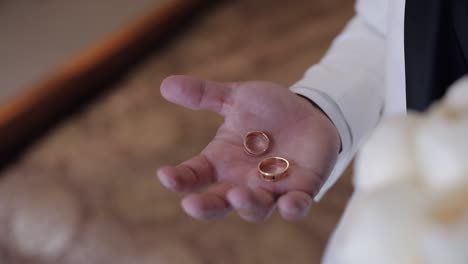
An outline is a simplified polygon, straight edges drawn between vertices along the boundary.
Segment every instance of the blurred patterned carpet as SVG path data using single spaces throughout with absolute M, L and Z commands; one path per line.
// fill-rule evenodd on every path
M 159 84 L 164 77 L 171 74 L 189 74 L 220 81 L 237 81 L 259 79 L 279 82 L 287 86 L 299 79 L 306 68 L 317 61 L 352 14 L 352 0 L 263 0 L 255 1 L 224 1 L 191 25 L 187 31 L 155 54 L 130 74 L 114 89 L 62 124 L 27 152 L 24 158 L 5 171 L 1 172 L 0 191 L 0 263 L 77 264 L 111 263 L 158 264 L 197 264 L 318 263 L 326 242 L 336 223 L 351 192 L 349 176 L 343 177 L 321 203 L 314 206 L 307 220 L 294 224 L 285 222 L 275 214 L 271 220 L 257 225 L 243 222 L 234 215 L 223 221 L 205 222 L 196 221 L 183 214 L 179 206 L 180 196 L 164 190 L 153 175 L 157 167 L 166 163 L 175 164 L 199 152 L 211 138 L 222 120 L 212 113 L 191 111 L 166 103 L 159 94 Z

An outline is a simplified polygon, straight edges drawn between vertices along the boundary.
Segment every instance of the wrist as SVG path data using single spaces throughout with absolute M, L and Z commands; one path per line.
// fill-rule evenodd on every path
M 329 121 L 330 126 L 328 126 L 333 134 L 336 135 L 337 140 L 338 144 L 338 153 L 341 153 L 342 149 L 342 144 L 341 139 L 339 135 L 338 130 L 334 123 L 333 122 L 323 109 L 316 104 L 315 102 L 308 98 L 300 94 L 295 94 L 298 96 L 303 99 L 314 108 Z

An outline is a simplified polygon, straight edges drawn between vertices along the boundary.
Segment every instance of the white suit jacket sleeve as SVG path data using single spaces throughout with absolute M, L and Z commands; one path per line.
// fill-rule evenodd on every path
M 356 4 L 356 13 L 344 30 L 333 42 L 329 50 L 318 64 L 311 67 L 304 75 L 303 79 L 294 84 L 290 89 L 295 93 L 305 96 L 318 105 L 328 116 L 335 125 L 341 138 L 342 148 L 334 168 L 315 199 L 319 200 L 325 193 L 338 179 L 350 162 L 361 144 L 376 125 L 380 118 L 383 107 L 384 95 L 385 42 L 387 18 L 387 8 L 388 0 L 359 0 Z

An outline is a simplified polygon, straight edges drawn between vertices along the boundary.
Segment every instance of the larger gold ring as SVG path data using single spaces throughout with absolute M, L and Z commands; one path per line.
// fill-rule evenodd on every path
M 286 177 L 287 177 L 290 164 L 288 160 L 284 158 L 280 157 L 271 157 L 261 160 L 257 167 L 258 170 L 262 179 L 266 181 L 273 182 L 278 181 Z
M 244 143 L 244 150 L 247 154 L 255 156 L 259 156 L 267 152 L 270 147 L 270 140 L 268 136 L 265 132 L 259 131 L 253 131 L 251 132 L 250 132 L 245 135 L 243 145 Z

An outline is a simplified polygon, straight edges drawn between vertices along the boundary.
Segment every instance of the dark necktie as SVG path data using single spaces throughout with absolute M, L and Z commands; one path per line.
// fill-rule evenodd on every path
M 447 88 L 455 81 L 468 72 L 468 0 L 406 0 L 405 29 L 404 33 L 405 41 L 406 92 L 408 109 L 423 110 L 427 108 L 431 102 L 443 96 Z

